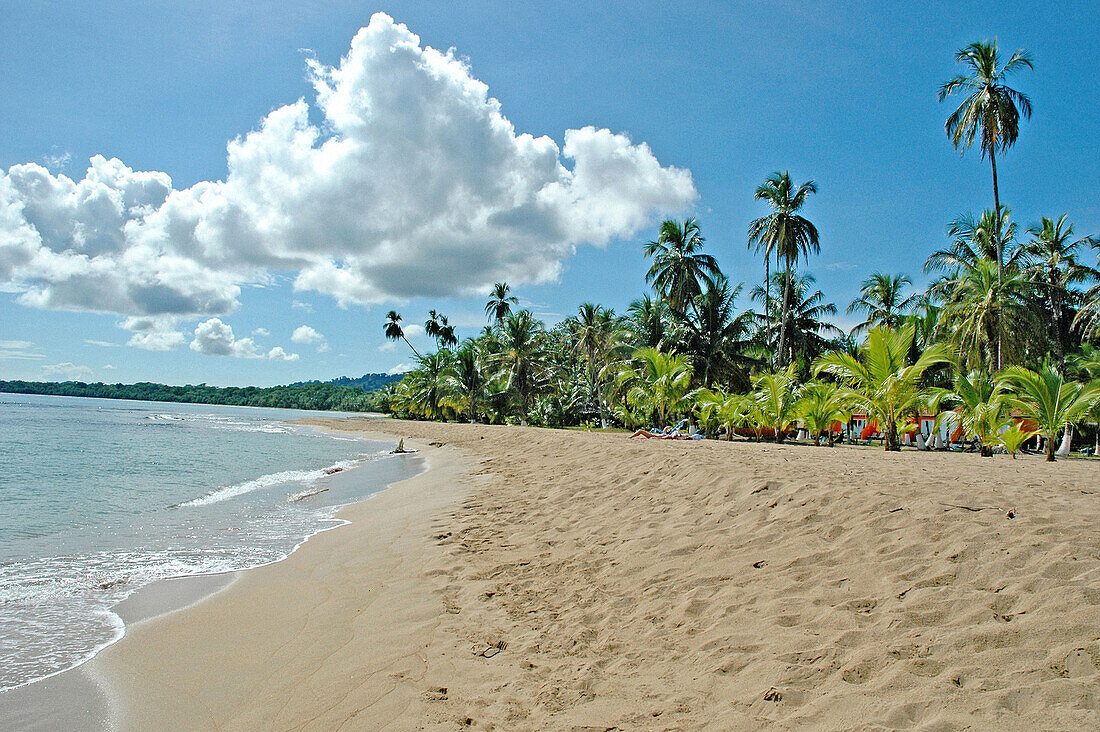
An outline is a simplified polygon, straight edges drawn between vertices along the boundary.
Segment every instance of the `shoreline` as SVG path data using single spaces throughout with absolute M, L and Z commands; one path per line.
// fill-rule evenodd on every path
M 94 663 L 103 653 L 124 640 L 139 626 L 193 608 L 232 586 L 246 573 L 285 562 L 317 536 L 349 525 L 351 521 L 340 516 L 347 508 L 369 502 L 398 484 L 393 482 L 357 500 L 333 507 L 329 521 L 291 547 L 285 556 L 254 566 L 226 571 L 165 577 L 136 588 L 122 600 L 107 609 L 120 620 L 118 634 L 90 651 L 87 656 L 67 667 L 0 692 L 0 719 L 5 729 L 96 728 L 117 728 L 112 710 L 116 705 L 117 690 L 107 689 Z M 357 472 L 370 464 L 365 463 L 328 475 L 329 480 L 354 480 Z M 347 431 L 308 424 L 307 419 L 286 420 L 288 424 L 304 425 L 315 431 L 333 434 L 352 434 Z M 359 433 L 352 439 L 388 443 L 394 438 L 383 433 L 368 435 Z M 366 416 L 340 412 L 341 417 L 331 417 L 333 421 Z M 424 466 L 411 480 L 424 475 L 431 468 L 425 459 Z M 422 450 L 410 457 L 420 458 Z

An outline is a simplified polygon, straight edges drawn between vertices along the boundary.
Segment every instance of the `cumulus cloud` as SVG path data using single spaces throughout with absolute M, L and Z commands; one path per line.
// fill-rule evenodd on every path
M 259 337 L 266 337 L 271 335 L 270 331 L 263 327 L 259 327 L 253 330 L 252 335 Z
M 410 363 L 401 363 L 389 369 L 386 373 L 389 375 L 401 375 L 413 370 L 416 367 Z
M 75 364 L 71 362 L 57 363 L 59 364 L 45 365 L 42 368 L 42 374 L 44 379 L 79 380 L 86 380 L 92 378 L 94 371 L 89 367 Z
M 342 305 L 470 294 L 504 279 L 514 284 L 553 281 L 576 246 L 630 237 L 659 217 L 688 207 L 698 197 L 689 171 L 661 165 L 648 145 L 594 126 L 564 131 L 561 148 L 553 139 L 517 132 L 485 85 L 459 56 L 424 46 L 408 28 L 379 12 L 356 34 L 346 55 L 334 66 L 307 60 L 316 103 L 313 110 L 304 98 L 271 111 L 254 130 L 228 143 L 226 177 L 175 190 L 167 173 L 134 171 L 119 160 L 96 155 L 79 181 L 31 162 L 0 172 L 0 286 L 28 306 L 183 319 L 226 315 L 237 306 L 242 286 L 269 282 L 275 273 L 291 272 L 295 289 L 328 294 Z M 180 340 L 162 329 L 136 332 L 132 345 L 164 348 Z M 204 333 L 199 348 L 225 348 L 215 332 Z
M 236 338 L 231 327 L 216 317 L 199 323 L 194 332 L 194 337 L 190 344 L 192 350 L 206 355 L 229 356 L 240 358 L 265 358 L 278 361 L 295 361 L 299 359 L 298 354 L 285 352 L 282 347 L 276 346 L 265 353 L 260 350 L 252 338 Z
M 175 350 L 183 346 L 186 342 L 186 337 L 178 328 L 178 319 L 171 316 L 152 317 L 138 316 L 131 316 L 118 323 L 119 327 L 134 332 L 126 345 L 144 350 L 157 351 L 166 351 Z
M 305 344 L 309 344 L 322 342 L 326 339 L 323 335 L 308 325 L 302 325 L 295 329 L 292 335 L 291 340 L 296 343 Z

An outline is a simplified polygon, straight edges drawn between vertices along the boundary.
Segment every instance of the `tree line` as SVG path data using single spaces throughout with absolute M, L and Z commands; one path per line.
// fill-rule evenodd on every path
M 1067 213 L 1042 216 L 1023 230 L 1000 198 L 997 163 L 1018 139 L 1021 120 L 1032 115 L 1030 99 L 1007 83 L 1012 76 L 1034 66 L 1026 51 L 1017 51 L 1002 63 L 995 41 L 969 44 L 955 55 L 964 72 L 942 85 L 939 101 L 962 97 L 944 125 L 954 146 L 963 152 L 977 143 L 992 172 L 993 208 L 957 217 L 946 226 L 947 241 L 929 254 L 924 270 L 933 280 L 919 291 L 907 273 L 871 272 L 846 310 L 864 319 L 848 333 L 830 321 L 839 311 L 800 266 L 820 251 L 819 232 L 803 210 L 818 187 L 777 170 L 754 191 L 767 211 L 747 226 L 746 246 L 762 258 L 764 279 L 749 290 L 750 308 L 736 307 L 745 285 L 731 283 L 709 252 L 698 220 L 665 221 L 642 252 L 650 261 L 646 291 L 621 314 L 595 303 L 583 303 L 572 317 L 549 327 L 523 308 L 506 283 L 497 283 L 485 307 L 488 324 L 477 335 L 460 341 L 444 316 L 433 310 L 424 330 L 437 341 L 434 353 L 414 353 L 417 366 L 399 383 L 383 390 L 384 407 L 402 417 L 548 425 L 666 425 L 684 415 L 697 421 L 708 435 L 746 433 L 781 441 L 794 423 L 830 441 L 834 426 L 858 412 L 877 426 L 887 450 L 899 449 L 904 434 L 914 432 L 923 415 L 935 415 L 939 426 L 964 435 L 988 455 L 996 445 L 1014 454 L 1032 437 L 1042 437 L 1050 460 L 1059 442 L 1072 439 L 1072 426 L 1100 423 L 1100 272 L 1095 266 L 1100 239 L 1078 235 Z M 390 310 L 383 327 L 388 339 L 407 342 L 399 313 Z

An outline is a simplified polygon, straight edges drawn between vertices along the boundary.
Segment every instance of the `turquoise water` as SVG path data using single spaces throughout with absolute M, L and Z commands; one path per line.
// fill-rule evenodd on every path
M 387 454 L 392 445 L 324 433 L 286 422 L 318 413 L 251 408 L 0 394 L 0 691 L 77 665 L 123 634 L 122 621 L 109 609 L 141 586 L 162 578 L 243 569 L 281 560 L 310 535 L 340 523 L 332 517 L 336 507 L 358 500 L 420 471 L 420 461 Z

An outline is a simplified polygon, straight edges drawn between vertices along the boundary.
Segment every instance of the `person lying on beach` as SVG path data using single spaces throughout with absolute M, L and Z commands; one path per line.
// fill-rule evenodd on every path
M 684 419 L 675 426 L 662 429 L 652 428 L 648 430 L 640 429 L 634 432 L 630 437 L 633 438 L 639 437 L 647 439 L 690 439 L 689 437 L 681 434 L 681 431 L 686 427 L 688 420 Z

